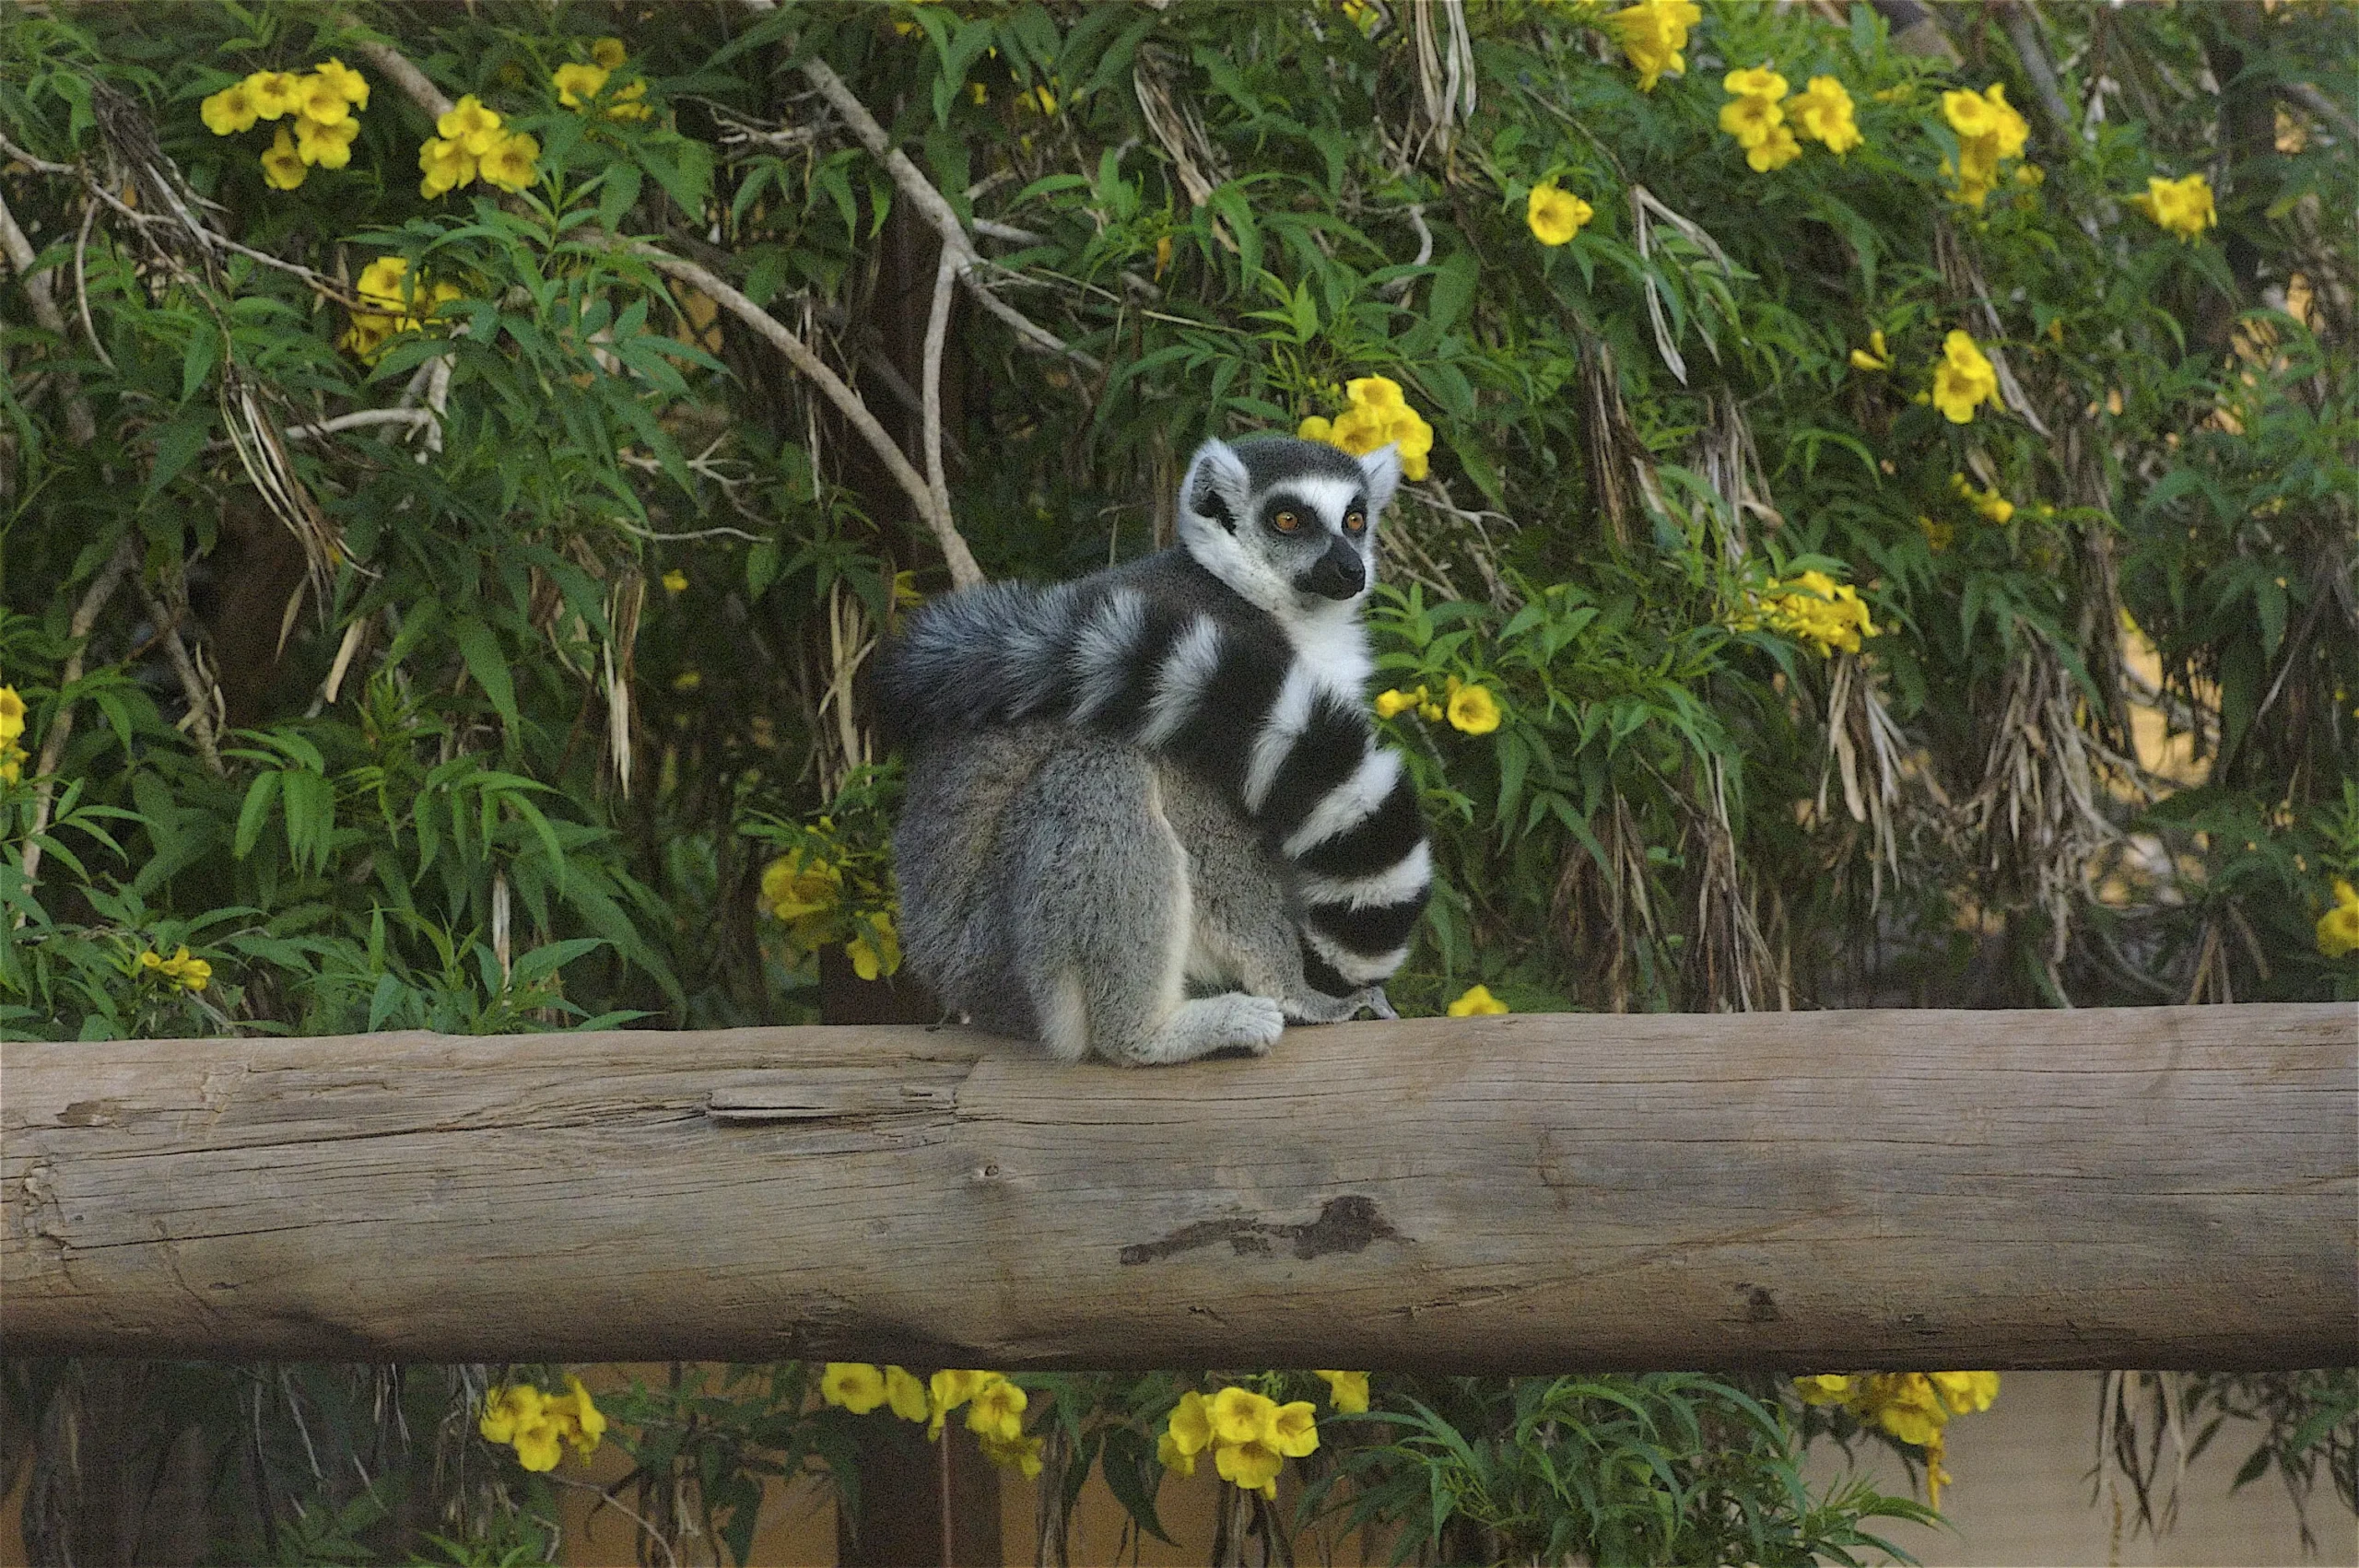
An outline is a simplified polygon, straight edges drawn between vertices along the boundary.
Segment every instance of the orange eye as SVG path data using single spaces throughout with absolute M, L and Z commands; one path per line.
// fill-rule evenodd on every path
M 1354 510 L 1346 516 L 1344 522 L 1344 530 L 1349 533 L 1356 535 L 1364 532 L 1366 527 L 1366 519 L 1363 513 Z
M 1273 516 L 1273 524 L 1280 532 L 1292 533 L 1297 531 L 1300 525 L 1300 520 L 1296 512 L 1289 510 L 1282 510 Z

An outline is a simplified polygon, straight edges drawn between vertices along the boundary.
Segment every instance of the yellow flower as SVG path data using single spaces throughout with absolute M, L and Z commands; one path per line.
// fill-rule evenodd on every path
M 439 117 L 437 126 L 440 138 L 458 144 L 468 156 L 479 158 L 499 144 L 503 121 L 499 113 L 482 104 L 474 94 L 462 97 L 452 108 Z
M 437 137 L 422 143 L 417 163 L 424 174 L 420 188 L 422 196 L 430 199 L 474 180 L 477 170 L 476 160 L 460 141 Z
M 1364 1412 L 1369 1408 L 1369 1373 L 1320 1369 L 1313 1374 L 1329 1385 L 1331 1402 L 1339 1413 L 1348 1414 Z
M 1018 108 L 1048 117 L 1056 114 L 1059 100 L 1048 84 L 1042 84 L 1016 94 L 1015 103 Z
M 2320 954 L 2330 959 L 2339 959 L 2359 949 L 2359 893 L 2349 881 L 2336 879 L 2333 884 L 2334 905 L 2316 923 L 2316 943 Z
M 1221 1444 L 1215 1450 L 1215 1469 L 1220 1477 L 1247 1491 L 1256 1491 L 1273 1502 L 1276 1494 L 1275 1480 L 1283 1467 L 1283 1457 L 1273 1445 L 1261 1441 Z
M 243 85 L 247 88 L 257 117 L 264 121 L 275 121 L 288 113 L 296 111 L 300 102 L 300 79 L 292 73 L 281 71 L 267 71 L 250 74 Z
M 556 1421 L 546 1421 L 530 1429 L 519 1432 L 513 1443 L 520 1465 L 527 1471 L 545 1472 L 554 1469 L 561 1457 L 560 1439 L 563 1433 Z
M 356 70 L 345 65 L 339 58 L 331 57 L 328 61 L 315 69 L 315 76 L 332 83 L 353 110 L 365 111 L 370 99 L 370 86 L 366 78 Z
M 931 1412 L 928 1432 L 929 1439 L 939 1437 L 948 1413 L 965 1404 L 990 1380 L 999 1375 L 984 1371 L 955 1369 L 944 1369 L 933 1374 L 929 1383 Z
M 1938 554 L 1949 548 L 1954 538 L 1954 525 L 1946 520 L 1936 520 L 1929 515 L 1919 514 L 1919 524 L 1931 550 Z
M 896 930 L 889 916 L 881 912 L 870 912 L 863 918 L 869 930 L 858 932 L 846 942 L 846 952 L 853 965 L 856 975 L 863 980 L 873 981 L 898 972 L 901 963 L 901 955 Z
M 1593 216 L 1593 207 L 1581 197 L 1561 190 L 1553 180 L 1532 187 L 1528 199 L 1527 221 L 1532 233 L 1544 245 L 1552 247 L 1567 244 Z
M 1236 1445 L 1264 1441 L 1273 1435 L 1273 1422 L 1277 1406 L 1266 1397 L 1250 1389 L 1233 1386 L 1221 1388 L 1209 1402 L 1212 1431 L 1220 1444 Z
M 2000 1374 L 1992 1371 L 1978 1372 L 1937 1372 L 1928 1375 L 1937 1393 L 1952 1414 L 1973 1413 L 1987 1410 L 1995 1401 L 2000 1387 Z
M 1796 1385 L 1805 1403 L 1815 1406 L 1843 1402 L 1851 1397 L 1855 1379 L 1848 1375 L 1817 1375 L 1796 1378 Z
M 2205 228 L 2218 224 L 2213 196 L 2204 174 L 2198 172 L 2176 181 L 2150 176 L 2148 193 L 2130 198 L 2130 203 L 2167 231 L 2178 236 L 2184 243 L 2198 240 Z
M 1853 100 L 1837 78 L 1824 75 L 1812 76 L 1804 91 L 1789 105 L 1794 125 L 1800 135 L 1820 142 L 1839 158 L 1865 141 L 1856 127 Z
M 237 83 L 204 99 L 200 105 L 200 115 L 205 126 L 217 135 L 227 135 L 251 129 L 259 117 L 249 80 Z
M 1945 163 L 1943 171 L 1955 173 L 1958 182 L 1951 199 L 1979 210 L 1996 182 L 1999 161 L 2020 157 L 2028 136 L 2028 124 L 2005 99 L 2003 84 L 1994 84 L 1981 95 L 1969 90 L 1946 91 L 1941 96 L 1943 116 L 1959 139 L 1959 158 L 1954 170 Z
M 1433 441 L 1433 428 L 1406 401 L 1398 383 L 1385 377 L 1366 377 L 1351 380 L 1345 388 L 1350 405 L 1332 421 L 1316 416 L 1305 419 L 1297 428 L 1299 439 L 1320 440 L 1359 456 L 1391 444 L 1396 447 L 1405 478 L 1422 481 L 1429 473 L 1428 458 Z
M 930 1416 L 930 1402 L 926 1385 L 899 1365 L 888 1365 L 884 1370 L 886 1404 L 897 1417 L 913 1422 L 925 1422 Z
M 1953 474 L 1953 489 L 1971 505 L 1978 514 L 1992 523 L 2002 525 L 2009 521 L 2017 509 L 1993 487 L 1978 490 L 1971 486 L 1962 473 Z
M 613 93 L 605 112 L 607 119 L 615 121 L 644 121 L 652 117 L 653 110 L 641 100 L 648 88 L 643 80 L 634 80 L 618 88 Z
M 205 989 L 211 974 L 209 963 L 191 956 L 188 948 L 183 944 L 178 947 L 173 958 L 159 965 L 161 972 L 185 990 L 200 991 Z
M 1156 1461 L 1167 1469 L 1173 1471 L 1185 1478 L 1193 1476 L 1196 1466 L 1195 1453 L 1180 1449 L 1169 1430 L 1158 1434 Z
M 1881 328 L 1871 331 L 1869 349 L 1863 350 L 1856 348 L 1850 351 L 1849 361 L 1853 368 L 1865 372 L 1877 373 L 1889 370 L 1892 360 Z
M 1022 1414 L 1028 1403 L 1026 1392 L 1002 1375 L 994 1375 L 972 1397 L 965 1423 L 969 1431 L 1010 1444 L 1019 1441 L 1022 1435 Z
M 340 79 L 316 72 L 299 79 L 296 108 L 301 118 L 323 124 L 334 124 L 344 121 L 350 115 L 351 104 L 344 93 Z
M 1290 1457 L 1305 1457 L 1317 1449 L 1319 1443 L 1314 1405 L 1298 1399 L 1277 1407 L 1273 1417 L 1271 1444 L 1280 1455 Z
M 0 784 L 15 785 L 21 780 L 22 766 L 29 755 L 22 747 L 12 743 L 0 744 Z
M 1942 357 L 1936 367 L 1931 400 L 1952 423 L 1962 425 L 1971 422 L 1979 403 L 1996 400 L 1998 385 L 1994 368 L 1966 332 L 1954 329 L 1945 337 Z
M 1391 689 L 1379 695 L 1374 701 L 1374 708 L 1379 718 L 1389 720 L 1396 717 L 1402 712 L 1418 708 L 1428 701 L 1427 691 L 1424 685 L 1418 685 L 1412 693 Z
M 1637 4 L 1606 16 L 1604 24 L 1639 75 L 1639 89 L 1651 93 L 1664 71 L 1684 74 L 1684 50 L 1689 29 L 1702 19 L 1701 8 L 1691 0 L 1638 0 Z
M 675 594 L 685 591 L 688 586 L 688 579 L 684 572 L 676 568 L 673 568 L 664 572 L 659 580 L 667 592 Z
M 979 1447 L 985 1457 L 1000 1468 L 1016 1472 L 1025 1480 L 1038 1478 L 1042 1467 L 1040 1456 L 1044 1441 L 1039 1437 L 1005 1439 L 984 1433 L 980 1439 Z
M 830 1363 L 825 1364 L 820 1384 L 821 1396 L 827 1404 L 846 1409 L 855 1415 L 866 1414 L 886 1401 L 887 1394 L 885 1374 L 874 1364 Z
M 1731 71 L 1723 77 L 1723 88 L 1727 93 L 1741 98 L 1756 98 L 1773 103 L 1787 97 L 1789 86 L 1786 78 L 1765 65 Z
M 1762 617 L 1773 631 L 1815 645 L 1821 656 L 1831 656 L 1836 649 L 1857 653 L 1864 638 L 1881 634 L 1872 624 L 1867 605 L 1849 584 L 1837 584 L 1824 573 L 1813 569 L 1788 581 L 1772 581 L 1762 603 Z M 1739 629 L 1752 629 L 1749 623 Z
M 1772 128 L 1764 140 L 1747 149 L 1745 161 L 1757 172 L 1771 172 L 1801 157 L 1802 148 L 1790 130 L 1780 124 Z
M 1451 1017 L 1508 1014 L 1511 1010 L 1489 992 L 1486 986 L 1478 984 L 1471 988 L 1447 1006 L 1446 1014 Z
M 358 132 L 358 121 L 348 116 L 339 122 L 324 123 L 306 117 L 296 122 L 295 137 L 298 155 L 303 163 L 329 169 L 344 169 L 350 161 L 350 147 Z
M 825 918 L 842 900 L 841 871 L 799 847 L 768 865 L 760 881 L 760 904 L 776 919 L 794 928 L 797 941 L 807 948 L 828 940 Z
M 1164 1436 L 1169 1441 L 1177 1454 L 1190 1460 L 1186 1473 L 1192 1473 L 1192 1458 L 1214 1442 L 1215 1435 L 1210 1404 L 1200 1392 L 1191 1389 L 1184 1392 L 1169 1416 Z
M 1460 685 L 1453 676 L 1446 707 L 1447 717 L 1453 728 L 1471 735 L 1487 734 L 1499 728 L 1502 716 L 1499 705 L 1487 688 L 1475 685 Z
M 20 695 L 11 686 L 0 685 L 0 743 L 13 743 L 25 732 L 27 708 Z
M 291 191 L 300 186 L 308 176 L 308 167 L 299 155 L 287 127 L 282 125 L 277 128 L 271 146 L 260 157 L 266 184 L 276 190 Z
M 558 66 L 552 76 L 553 84 L 557 87 L 561 105 L 570 109 L 582 109 L 602 90 L 610 74 L 609 67 L 597 64 L 569 63 Z
M 628 58 L 626 47 L 619 38 L 608 36 L 594 40 L 590 48 L 591 58 L 599 65 L 610 70 L 621 66 Z
M 1784 123 L 1784 111 L 1776 101 L 1766 97 L 1750 96 L 1735 98 L 1721 107 L 1719 119 L 1719 129 L 1735 137 L 1742 146 L 1750 149 L 1761 146 Z
M 516 133 L 504 135 L 479 158 L 478 175 L 484 181 L 511 192 L 522 191 L 535 179 L 540 146 L 536 139 L 528 134 Z

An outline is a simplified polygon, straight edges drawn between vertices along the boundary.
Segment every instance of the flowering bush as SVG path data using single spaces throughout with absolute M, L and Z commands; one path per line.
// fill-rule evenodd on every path
M 2359 998 L 2359 626 L 2353 626 L 2353 184 L 2346 6 L 1934 7 L 1929 23 L 1972 69 L 1898 46 L 1872 9 L 1672 0 L 1144 6 L 805 4 L 626 12 L 504 7 L 0 7 L 8 217 L 7 574 L 0 600 L 0 1030 L 44 1037 L 742 1024 L 819 1018 L 825 965 L 886 980 L 898 964 L 888 831 L 897 787 L 864 685 L 878 639 L 909 602 L 950 587 L 953 537 L 988 576 L 1061 579 L 1168 540 L 1176 473 L 1201 437 L 1285 429 L 1404 460 L 1370 614 L 1380 720 L 1424 788 L 1438 878 L 1431 915 L 1390 992 L 1406 1012 Z M 1371 1416 L 1203 1445 L 1233 1508 L 1269 1511 L 1267 1469 L 1457 1557 L 1489 1531 L 1527 1555 L 1801 1562 L 1882 1504 L 1795 1500 L 1799 1389 L 1652 1378 L 1380 1385 Z M 980 1416 L 993 1444 L 1043 1437 L 1042 1475 L 1105 1474 L 1147 1521 L 1180 1380 L 1025 1376 L 950 1407 L 927 1385 L 779 1363 L 608 1397 L 651 1524 L 745 1554 L 764 1475 L 848 1460 L 851 1422 Z M 419 1368 L 380 1398 L 366 1369 L 309 1367 L 265 1385 L 224 1368 L 186 1372 L 258 1453 L 216 1540 L 330 1519 L 399 1470 L 426 1516 L 529 1522 L 540 1472 L 440 1468 L 398 1436 L 480 1422 L 480 1374 Z M 931 306 L 938 221 L 966 275 L 938 331 Z M 1319 1393 L 1305 1378 L 1205 1380 L 1287 1408 Z M 2271 1453 L 2291 1477 L 2326 1450 L 2296 1414 Z M 1545 1477 L 1569 1463 L 1600 1501 L 1577 1515 Z M 361 1529 L 381 1556 L 415 1546 L 390 1514 Z M 2286 1410 L 2318 1410 L 2327 1382 L 2278 1382 Z

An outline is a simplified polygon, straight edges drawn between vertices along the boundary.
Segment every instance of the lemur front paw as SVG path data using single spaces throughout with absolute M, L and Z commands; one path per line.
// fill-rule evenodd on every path
M 1351 1020 L 1366 1009 L 1380 1019 L 1398 1019 L 1381 987 L 1374 985 L 1339 997 L 1318 991 L 1286 999 L 1283 1004 L 1287 1018 L 1295 1023 L 1325 1024 Z

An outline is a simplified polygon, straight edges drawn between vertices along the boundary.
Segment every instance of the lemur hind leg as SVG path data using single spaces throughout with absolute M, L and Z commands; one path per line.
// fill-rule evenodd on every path
M 1043 1043 L 1059 1060 L 1077 1060 L 1091 1050 L 1118 1064 L 1174 1063 L 1231 1048 L 1264 1054 L 1281 1035 L 1285 1019 L 1277 999 L 1234 990 L 1191 1000 L 1187 994 L 1188 962 L 1197 926 L 1189 854 L 1166 811 L 1161 771 L 1136 748 L 1087 736 L 1073 736 L 1026 781 L 1004 848 L 1015 947 L 1011 967 L 1027 997 Z

